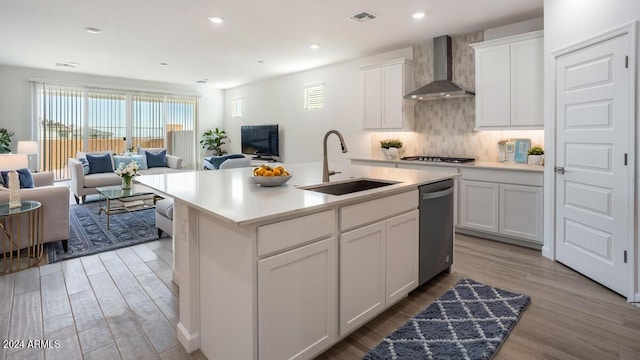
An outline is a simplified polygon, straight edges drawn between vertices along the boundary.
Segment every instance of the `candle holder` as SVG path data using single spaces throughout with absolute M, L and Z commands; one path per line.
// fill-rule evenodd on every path
M 22 206 L 20 199 L 20 186 L 19 177 L 18 173 L 14 170 L 13 170 L 8 173 L 9 177 L 9 208 L 17 208 Z

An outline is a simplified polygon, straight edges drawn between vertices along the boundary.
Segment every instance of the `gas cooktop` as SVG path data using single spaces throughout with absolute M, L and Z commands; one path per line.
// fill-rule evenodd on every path
M 406 157 L 402 157 L 401 160 L 415 161 L 434 162 L 457 163 L 463 163 L 474 162 L 476 159 L 472 158 L 448 157 L 434 156 L 410 156 Z

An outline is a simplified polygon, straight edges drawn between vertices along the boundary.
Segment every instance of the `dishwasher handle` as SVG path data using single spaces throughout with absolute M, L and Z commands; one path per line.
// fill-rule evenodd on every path
M 424 200 L 428 200 L 443 197 L 449 195 L 453 193 L 454 189 L 455 188 L 451 187 L 444 190 L 433 192 L 423 193 L 422 198 Z

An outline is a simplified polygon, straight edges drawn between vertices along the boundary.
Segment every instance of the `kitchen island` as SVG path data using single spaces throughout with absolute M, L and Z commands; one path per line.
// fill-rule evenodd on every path
M 162 195 L 174 197 L 175 276 L 180 289 L 180 321 L 177 326 L 178 338 L 188 353 L 200 348 L 209 359 L 307 359 L 319 354 L 408 294 L 418 284 L 418 186 L 457 177 L 457 173 L 345 165 L 330 181 L 336 183 L 362 178 L 388 181 L 390 185 L 342 195 L 330 195 L 301 188 L 322 183 L 322 164 L 286 165 L 293 178 L 285 185 L 271 188 L 255 185 L 250 180 L 251 168 L 190 172 L 142 176 L 136 180 Z

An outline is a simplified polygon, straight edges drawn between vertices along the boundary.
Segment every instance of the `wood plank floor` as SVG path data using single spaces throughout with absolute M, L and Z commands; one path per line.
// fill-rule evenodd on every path
M 321 355 L 317 358 L 341 360 L 360 359 L 387 335 L 423 309 L 457 282 L 464 277 L 508 290 L 529 295 L 532 302 L 494 359 L 640 359 L 640 308 L 627 303 L 624 298 L 559 263 L 548 260 L 537 251 L 502 243 L 456 234 L 455 266 L 453 274 L 441 274 L 431 281 L 413 292 L 409 296 Z
M 178 290 L 171 280 L 170 241 L 166 239 L 132 247 L 30 269 L 18 273 L 0 276 L 0 339 L 25 340 L 24 349 L 0 349 L 0 359 L 136 359 L 206 359 L 200 351 L 187 355 L 176 339 L 175 328 L 178 321 Z M 625 302 L 622 297 L 562 265 L 543 258 L 538 251 L 463 235 L 457 235 L 454 273 L 440 275 L 321 355 L 317 359 L 358 360 L 387 335 L 424 308 L 463 277 L 532 296 L 532 303 L 494 359 L 640 359 L 640 309 Z M 27 340 L 60 340 L 59 349 L 28 349 Z

